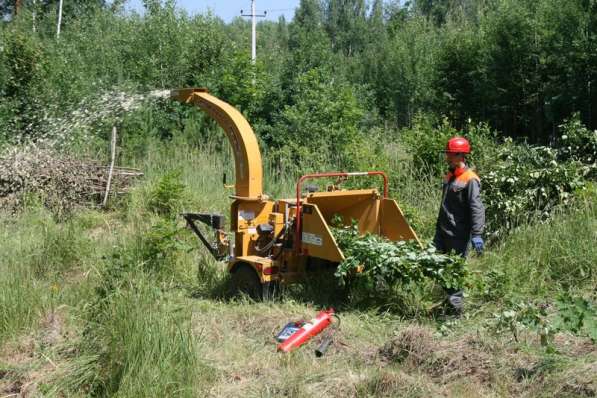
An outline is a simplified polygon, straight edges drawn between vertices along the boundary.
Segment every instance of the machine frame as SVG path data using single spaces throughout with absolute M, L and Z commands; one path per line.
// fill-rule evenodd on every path
M 420 243 L 416 234 L 409 225 L 396 201 L 388 197 L 388 176 L 382 171 L 320 173 L 303 175 L 296 183 L 296 198 L 272 200 L 262 192 L 263 175 L 261 155 L 256 137 L 249 123 L 239 111 L 229 104 L 209 94 L 206 89 L 189 88 L 171 91 L 171 99 L 198 106 L 211 116 L 224 130 L 233 149 L 236 175 L 235 188 L 230 210 L 230 234 L 234 234 L 234 240 L 225 232 L 223 216 L 215 214 L 199 213 L 182 214 L 189 226 L 217 260 L 227 260 L 227 268 L 237 289 L 255 297 L 268 295 L 273 285 L 294 283 L 303 279 L 308 272 L 332 268 L 344 260 L 344 256 L 337 244 L 330 229 L 331 220 L 339 216 L 345 226 L 357 221 L 360 233 L 375 233 L 394 241 L 403 240 L 415 240 Z M 358 176 L 383 177 L 384 183 L 383 195 L 375 189 L 345 190 L 332 185 L 324 191 L 303 192 L 303 184 L 306 180 L 335 177 L 346 178 Z M 195 222 L 204 223 L 215 231 L 215 240 L 212 244 Z

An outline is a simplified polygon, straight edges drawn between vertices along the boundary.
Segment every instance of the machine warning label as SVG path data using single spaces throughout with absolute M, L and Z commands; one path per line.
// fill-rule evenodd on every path
M 322 246 L 323 242 L 323 240 L 321 236 L 314 234 L 306 232 L 302 232 L 302 242 L 313 245 Z
M 255 217 L 255 213 L 251 211 L 245 211 L 241 210 L 239 213 L 239 219 L 242 220 L 250 221 L 254 219 Z

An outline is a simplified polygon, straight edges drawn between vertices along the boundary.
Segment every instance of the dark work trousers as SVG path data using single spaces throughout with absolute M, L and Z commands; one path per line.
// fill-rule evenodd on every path
M 452 252 L 454 252 L 466 258 L 468 252 L 470 237 L 465 240 L 444 237 L 440 237 L 437 233 L 434 239 L 434 244 L 438 252 L 445 254 Z M 461 313 L 463 306 L 463 294 L 462 290 L 450 288 L 445 290 L 448 295 L 447 300 L 457 313 Z
M 464 240 L 460 239 L 456 239 L 447 237 L 441 237 L 437 234 L 434 239 L 434 246 L 436 247 L 437 251 L 443 254 L 447 254 L 451 252 L 454 252 L 462 257 L 466 257 L 468 253 L 470 239 L 468 238 Z

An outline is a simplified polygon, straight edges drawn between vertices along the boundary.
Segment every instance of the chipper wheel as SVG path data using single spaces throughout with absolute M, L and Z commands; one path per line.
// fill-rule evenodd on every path
M 231 284 L 233 295 L 245 294 L 254 300 L 261 300 L 263 296 L 263 288 L 260 280 L 254 269 L 250 266 L 246 264 L 239 264 L 233 271 L 231 274 Z
M 231 274 L 231 280 L 232 294 L 235 295 L 244 294 L 256 301 L 268 301 L 273 300 L 278 293 L 279 287 L 277 282 L 270 282 L 262 284 L 257 274 L 253 268 L 246 264 L 239 264 Z

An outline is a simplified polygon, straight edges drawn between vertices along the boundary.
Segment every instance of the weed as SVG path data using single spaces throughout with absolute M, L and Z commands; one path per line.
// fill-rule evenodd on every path
M 190 312 L 182 306 L 170 304 L 164 295 L 153 286 L 154 282 L 142 273 L 129 274 L 135 289 L 120 288 L 107 298 L 97 302 L 87 309 L 85 316 L 89 323 L 79 347 L 82 357 L 87 359 L 86 363 L 82 363 L 71 375 L 70 385 L 89 390 L 92 394 L 130 396 L 162 396 L 166 395 L 195 396 L 200 392 L 200 380 L 209 380 L 210 369 L 201 362 L 197 355 L 197 346 L 199 342 L 189 328 Z
M 154 212 L 157 214 L 171 218 L 176 217 L 176 213 L 181 209 L 183 200 L 185 196 L 185 186 L 181 181 L 181 171 L 172 171 L 162 176 L 152 187 L 149 192 L 147 205 L 149 210 Z
M 589 336 L 594 343 L 597 342 L 597 308 L 589 301 L 581 297 L 573 297 L 568 294 L 562 294 L 556 301 L 557 311 L 558 309 L 556 320 L 554 321 L 555 327 L 559 330 L 569 331 L 575 334 L 585 334 Z

